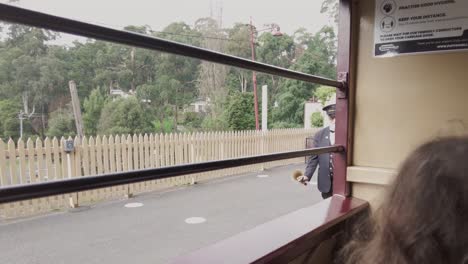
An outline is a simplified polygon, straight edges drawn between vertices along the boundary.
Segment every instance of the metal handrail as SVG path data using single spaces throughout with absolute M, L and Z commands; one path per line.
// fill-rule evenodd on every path
M 160 179 L 190 174 L 242 166 L 279 160 L 301 157 L 309 155 L 316 155 L 333 152 L 343 152 L 345 147 L 336 145 L 334 146 L 278 153 L 222 160 L 166 167 L 105 174 L 93 176 L 39 183 L 12 186 L 8 187 L 0 188 L 0 204 L 5 203 L 31 199 L 95 189 L 120 185 Z
M 295 71 L 226 54 L 159 38 L 128 31 L 114 29 L 89 23 L 82 22 L 13 6 L 5 4 L 0 4 L 0 20 L 32 26 L 96 39 L 143 48 L 165 52 L 208 61 L 274 75 L 297 80 L 335 87 L 340 89 L 344 89 L 344 83 L 334 80 Z

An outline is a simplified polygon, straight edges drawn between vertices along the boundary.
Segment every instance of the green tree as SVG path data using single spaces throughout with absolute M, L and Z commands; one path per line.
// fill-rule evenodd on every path
M 35 99 L 33 104 L 41 110 L 41 113 L 45 114 L 53 111 L 63 106 L 56 103 L 56 99 L 64 96 L 69 97 L 68 82 L 68 64 L 60 58 L 64 51 L 63 47 L 52 46 L 54 47 L 49 47 L 48 54 L 37 60 L 38 74 L 38 78 L 35 87 Z
M 274 123 L 279 122 L 284 122 L 292 124 L 301 124 L 303 119 L 303 110 L 305 98 L 309 97 L 307 94 L 307 88 L 303 89 L 300 85 L 295 85 L 292 83 L 287 82 L 285 87 L 286 91 L 280 94 L 277 98 L 278 106 L 272 110 Z M 306 95 L 303 94 L 306 93 Z
M 130 55 L 127 60 L 129 60 L 127 64 L 127 68 L 129 68 L 131 72 L 131 80 L 130 87 L 133 91 L 138 86 L 148 82 L 152 82 L 155 76 L 156 68 L 158 64 L 158 60 L 160 56 L 160 53 L 154 51 L 132 47 L 129 51 Z M 152 31 L 149 26 L 132 26 L 134 25 L 123 28 L 126 30 L 139 33 L 141 34 L 150 35 Z
M 179 112 L 197 98 L 210 99 L 209 113 L 201 119 L 193 120 L 194 126 L 200 126 L 204 129 L 224 129 L 228 127 L 225 110 L 230 104 L 230 96 L 239 92 L 252 92 L 251 72 L 179 56 L 100 41 L 75 42 L 71 47 L 53 45 L 50 41 L 56 38 L 57 34 L 48 31 L 20 25 L 5 24 L 1 25 L 5 37 L 0 40 L 0 98 L 8 98 L 18 103 L 20 108 L 16 108 L 15 117 L 0 121 L 2 128 L 0 132 L 4 136 L 5 127 L 9 127 L 7 135 L 17 136 L 18 112 L 35 113 L 30 120 L 24 120 L 25 125 L 32 125 L 35 133 L 45 135 L 50 129 L 48 119 L 57 109 L 64 108 L 69 101 L 68 81 L 75 80 L 84 111 L 85 133 L 96 134 L 100 129 L 96 126 L 103 115 L 103 105 L 111 104 L 102 100 L 109 88 L 136 91 L 138 105 L 145 111 L 148 122 L 157 120 L 164 128 L 177 129 Z M 255 34 L 256 59 L 262 62 L 331 78 L 335 78 L 336 38 L 332 27 L 325 27 L 315 35 L 301 28 L 292 36 L 286 34 L 276 38 L 270 33 Z M 154 32 L 147 26 L 129 26 L 124 29 L 143 34 L 150 34 L 171 40 L 227 53 L 246 58 L 251 58 L 250 27 L 239 23 L 227 29 L 221 27 L 219 22 L 211 18 L 200 18 L 193 27 L 183 23 L 171 23 L 160 32 Z M 278 108 L 270 107 L 274 125 L 286 127 L 299 126 L 303 121 L 303 102 L 314 95 L 320 97 L 320 89 L 314 85 L 258 73 L 258 86 L 268 84 L 271 105 L 278 103 Z M 102 87 L 101 95 L 91 92 L 94 87 Z M 335 1 L 325 0 L 324 6 L 331 6 Z M 225 41 L 221 38 L 228 38 L 233 41 Z M 119 129 L 127 127 L 118 125 Z
M 314 95 L 322 105 L 326 105 L 324 104 L 331 99 L 336 93 L 336 88 L 333 87 L 321 86 L 315 89 Z
M 46 44 L 47 41 L 55 39 L 58 33 L 56 33 L 38 28 L 26 26 L 18 24 L 9 24 L 7 34 L 8 37 L 5 42 L 7 46 L 12 47 L 17 47 L 23 51 L 25 51 L 27 55 L 34 57 L 38 57 L 46 54 L 48 47 Z
M 121 98 L 106 103 L 102 111 L 98 126 L 98 133 L 103 135 L 120 134 L 148 133 L 153 131 L 150 121 L 147 117 L 147 114 L 141 105 L 135 97 L 131 97 L 129 98 Z
M 84 100 L 84 111 L 83 115 L 84 131 L 86 135 L 97 135 L 97 129 L 102 110 L 108 99 L 102 93 L 99 87 L 91 91 L 93 92 Z
M 290 67 L 295 57 L 295 45 L 293 37 L 287 34 L 284 34 L 280 36 L 276 36 L 269 32 L 264 32 L 258 39 L 258 46 L 256 50 L 257 60 L 263 62 L 275 65 L 281 67 L 286 68 Z
M 21 109 L 21 105 L 18 100 L 6 99 L 0 101 L 0 137 L 5 138 L 11 138 L 15 139 L 19 138 L 20 134 L 20 123 L 18 117 L 19 112 L 20 113 Z
M 229 128 L 227 121 L 224 116 L 225 115 L 221 115 L 217 117 L 213 117 L 212 115 L 207 115 L 203 120 L 201 127 L 203 131 L 221 131 L 228 130 Z
M 170 133 L 174 131 L 175 130 L 175 126 L 173 120 L 169 119 L 164 119 L 163 122 L 162 122 L 158 120 L 152 122 L 154 132 L 159 133 Z
M 303 27 L 301 27 L 295 31 L 293 35 L 295 42 L 295 58 L 294 60 L 301 57 L 307 49 L 307 43 L 313 38 L 313 34 L 307 31 L 307 29 Z
M 72 115 L 71 106 L 66 109 L 60 108 L 55 111 L 51 113 L 51 117 L 49 120 L 48 129 L 46 133 L 48 137 L 62 137 L 74 136 L 76 135 L 76 131 L 73 114 Z
M 294 38 L 288 34 L 284 34 L 280 36 L 275 36 L 269 32 L 265 32 L 259 36 L 256 50 L 257 60 L 269 64 L 285 68 L 290 68 L 294 61 L 295 57 L 295 46 Z M 267 85 L 269 92 L 269 102 L 274 102 L 274 100 L 278 95 L 282 78 L 274 75 L 258 74 L 257 77 L 257 81 L 260 88 L 263 85 Z
M 135 91 L 136 87 L 145 83 L 153 81 L 156 75 L 156 68 L 160 54 L 159 52 L 131 47 L 100 41 L 95 41 L 90 39 L 85 43 L 75 42 L 73 47 L 69 50 L 70 72 L 70 78 L 76 81 L 79 95 L 82 100 L 88 96 L 92 88 L 97 86 L 122 89 L 124 91 L 132 90 Z M 126 26 L 125 30 L 146 34 L 150 34 L 151 30 L 148 26 Z
M 242 23 L 235 23 L 232 28 L 227 29 L 227 35 L 230 41 L 226 42 L 226 52 L 232 55 L 241 57 L 246 58 L 251 58 L 251 47 L 250 45 L 251 41 L 251 37 L 250 26 Z M 257 32 L 254 32 L 255 36 L 257 35 Z
M 105 53 L 108 43 L 101 41 L 87 40 L 86 43 L 76 41 L 73 46 L 68 51 L 67 63 L 70 67 L 69 72 L 69 78 L 75 81 L 77 88 L 79 97 L 82 102 L 87 97 L 88 97 L 93 87 L 101 86 L 102 87 L 109 87 L 109 80 L 102 81 L 106 78 L 96 78 L 96 75 L 100 66 L 97 61 L 96 55 Z
M 202 61 L 197 69 L 199 73 L 196 86 L 198 91 L 199 98 L 209 101 L 208 111 L 202 123 L 203 130 L 222 130 L 226 128 L 226 124 L 223 115 L 226 105 L 226 99 L 229 93 L 229 89 L 226 84 L 228 73 L 231 68 L 227 66 L 206 61 Z M 228 48 L 241 49 L 243 48 L 234 46 L 240 43 L 234 39 L 232 43 L 222 40 L 228 33 L 221 26 L 221 22 L 209 17 L 197 19 L 194 29 L 202 35 L 201 47 L 211 50 L 224 53 L 229 52 Z M 228 47 L 228 45 L 235 43 L 233 46 Z
M 196 83 L 198 78 L 199 70 L 200 60 L 185 57 L 177 55 L 163 53 L 160 55 L 156 70 L 156 75 L 160 78 L 168 78 L 178 82 L 177 86 L 172 83 L 174 91 L 173 91 L 177 96 L 172 97 L 174 123 L 178 124 L 178 113 L 180 109 L 189 104 L 197 97 Z M 193 29 L 188 25 L 182 22 L 178 22 L 176 23 L 172 23 L 165 28 L 164 28 L 163 32 L 155 33 L 155 35 L 161 37 L 174 41 L 197 46 L 201 45 L 201 39 L 197 36 L 201 36 L 201 33 L 195 29 Z
M 246 130 L 255 129 L 255 119 L 254 110 L 253 93 L 239 93 L 237 92 L 230 96 L 229 103 L 227 106 L 225 114 L 227 124 L 230 129 L 237 130 Z
M 180 95 L 177 92 L 179 91 L 181 84 L 178 80 L 174 79 L 166 75 L 164 75 L 159 77 L 156 81 L 150 84 L 145 84 L 137 88 L 137 97 L 140 101 L 145 102 L 147 110 L 154 116 L 158 119 L 161 124 L 163 124 L 169 113 L 173 114 L 177 105 L 178 99 L 176 98 Z
M 337 23 L 339 19 L 339 11 L 338 13 L 339 1 L 337 0 L 325 0 L 322 2 L 321 11 L 319 12 L 328 14 L 332 19 L 333 17 L 334 22 Z
M 324 28 L 312 36 L 305 38 L 303 43 L 307 48 L 302 55 L 292 67 L 295 70 L 311 74 L 331 78 L 336 77 L 336 68 L 335 64 L 336 48 L 335 42 L 336 38 L 332 28 L 328 27 Z M 304 104 L 309 98 L 313 96 L 317 85 L 300 81 L 287 79 L 280 84 L 280 91 L 277 99 L 278 107 L 273 109 L 273 122 L 285 122 L 299 125 L 303 123 L 304 117 Z
M 324 121 L 323 117 L 321 113 L 322 112 L 315 112 L 310 115 L 311 120 L 311 123 L 312 127 L 318 128 L 323 127 Z
M 53 103 L 57 102 L 56 98 L 62 96 L 66 77 L 66 66 L 58 55 L 64 55 L 65 48 L 48 45 L 45 42 L 55 39 L 56 34 L 45 30 L 15 24 L 13 25 L 8 25 L 6 32 L 7 37 L 0 46 L 0 66 L 2 74 L 0 74 L 0 95 L 10 98 L 15 98 L 22 102 L 23 112 L 27 114 L 34 112 L 32 109 L 36 109 L 41 115 L 41 120 L 40 125 L 35 127 L 35 130 L 43 134 L 46 128 L 49 107 L 51 106 L 52 110 L 57 107 Z
M 232 28 L 227 30 L 228 37 L 231 41 L 226 42 L 226 52 L 235 56 L 246 58 L 251 59 L 251 45 L 250 47 L 251 39 L 251 35 L 250 28 L 248 25 L 241 23 L 236 23 Z M 231 66 L 228 70 L 228 74 L 226 77 L 226 85 L 231 93 L 237 91 L 244 92 L 249 91 L 248 87 L 252 87 L 252 73 L 251 71 L 239 69 Z M 254 32 L 255 36 L 257 35 L 257 32 Z M 252 88 L 249 89 L 252 91 Z
M 201 129 L 203 121 L 204 121 L 204 116 L 202 113 L 188 112 L 185 115 L 184 122 L 185 123 L 183 123 L 186 128 L 187 129 L 191 131 L 196 131 L 200 129 Z
M 213 63 L 206 61 L 202 61 L 199 66 L 199 74 L 197 82 L 197 89 L 201 98 L 205 100 L 210 100 L 210 104 L 209 114 L 212 116 L 206 121 L 213 120 L 219 120 L 224 110 L 225 101 L 229 91 L 226 85 L 226 78 L 228 74 L 229 67 L 222 65 Z M 195 29 L 206 38 L 203 38 L 202 47 L 219 52 L 226 52 L 226 41 L 221 40 L 225 35 L 224 31 L 220 26 L 219 22 L 211 18 L 201 18 L 195 22 Z
M 100 50 L 99 49 L 95 55 L 97 68 L 96 66 L 94 81 L 95 85 L 111 88 L 117 88 L 126 91 L 131 90 L 132 71 L 128 66 L 130 58 L 131 49 L 130 47 L 117 44 L 106 43 L 104 49 Z

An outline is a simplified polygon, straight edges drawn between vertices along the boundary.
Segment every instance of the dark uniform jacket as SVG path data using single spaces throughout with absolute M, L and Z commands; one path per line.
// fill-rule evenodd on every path
M 332 191 L 333 173 L 332 165 L 331 160 L 331 156 L 328 152 L 327 154 L 313 155 L 310 157 L 307 163 L 305 174 L 310 180 L 319 165 L 318 178 L 318 188 L 320 192 L 324 193 L 328 193 Z M 313 147 L 326 147 L 331 145 L 330 140 L 330 128 L 326 127 L 316 133 L 313 140 Z

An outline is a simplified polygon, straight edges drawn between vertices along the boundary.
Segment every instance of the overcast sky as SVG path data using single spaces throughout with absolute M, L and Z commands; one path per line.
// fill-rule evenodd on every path
M 330 22 L 327 16 L 319 13 L 322 0 L 291 0 L 287 1 L 265 0 L 170 0 L 163 1 L 159 0 L 20 0 L 16 5 L 30 9 L 98 24 L 121 28 L 127 25 L 149 25 L 154 30 L 161 30 L 170 23 L 182 21 L 192 25 L 199 18 L 218 14 L 221 6 L 223 27 L 230 27 L 236 22 L 248 23 L 251 15 L 257 28 L 261 28 L 265 24 L 274 22 L 278 24 L 283 32 L 291 34 L 300 27 L 304 27 L 313 33 Z M 9 1 L 0 0 L 3 4 Z

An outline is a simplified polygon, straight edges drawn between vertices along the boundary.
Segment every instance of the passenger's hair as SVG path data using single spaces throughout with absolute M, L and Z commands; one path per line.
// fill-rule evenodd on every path
M 385 264 L 448 263 L 461 264 L 468 263 L 468 138 L 462 137 L 446 137 L 429 142 L 416 149 L 403 163 L 380 209 L 359 228 L 353 239 L 344 247 L 341 256 L 343 262 L 357 264 Z

